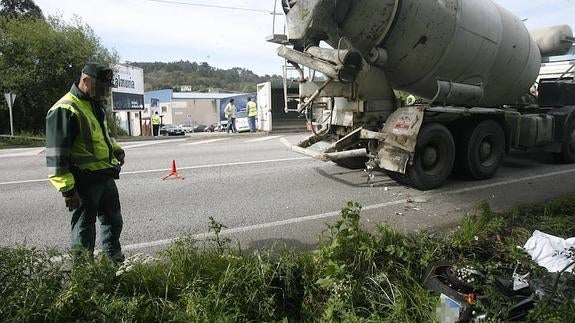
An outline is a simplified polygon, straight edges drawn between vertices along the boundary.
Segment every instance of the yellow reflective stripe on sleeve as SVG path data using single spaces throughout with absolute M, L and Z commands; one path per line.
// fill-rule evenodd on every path
M 50 174 L 49 179 L 53 186 L 60 192 L 65 192 L 70 190 L 74 188 L 75 181 L 73 176 L 72 174 L 68 172 L 68 173 L 57 175 L 51 175 Z

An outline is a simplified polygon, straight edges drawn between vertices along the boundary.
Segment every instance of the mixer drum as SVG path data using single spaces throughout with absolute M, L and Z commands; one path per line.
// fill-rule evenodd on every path
M 329 35 L 331 45 L 336 47 L 336 40 L 344 36 L 366 56 L 374 47 L 387 51 L 388 58 L 379 67 L 384 69 L 394 88 L 404 90 L 425 98 L 433 98 L 438 92 L 437 80 L 478 86 L 482 88 L 483 95 L 473 99 L 470 105 L 488 107 L 512 104 L 532 86 L 538 74 L 541 62 L 539 49 L 521 20 L 505 9 L 489 0 L 357 0 L 349 9 L 338 31 Z

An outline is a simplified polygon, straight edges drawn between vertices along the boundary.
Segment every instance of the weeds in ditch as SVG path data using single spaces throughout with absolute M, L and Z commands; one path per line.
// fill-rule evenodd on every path
M 499 277 L 518 270 L 536 277 L 545 275 L 545 271 L 535 264 L 517 246 L 523 244 L 535 228 L 562 237 L 572 236 L 575 231 L 575 197 L 571 196 L 539 206 L 524 207 L 500 213 L 493 212 L 485 203 L 479 206 L 475 214 L 464 219 L 458 228 L 446 234 L 421 232 L 405 237 L 388 226 L 380 226 L 372 233 L 360 226 L 361 205 L 350 201 L 341 211 L 341 218 L 326 227 L 314 252 L 291 250 L 280 246 L 265 250 L 241 249 L 222 233 L 223 225 L 210 217 L 209 227 L 213 235 L 207 243 L 200 243 L 189 237 L 181 238 L 156 256 L 134 255 L 119 267 L 105 257 L 98 257 L 93 261 L 87 260 L 73 267 L 71 271 L 64 270 L 54 259 L 57 253 L 22 247 L 0 249 L 0 317 L 9 322 L 34 321 L 158 321 L 191 322 L 220 321 L 225 322 L 268 321 L 435 322 L 438 299 L 422 286 L 427 266 L 436 260 L 446 260 L 457 265 L 477 268 L 484 273 L 487 286 L 482 287 L 492 301 L 480 308 L 493 317 L 498 317 L 510 304 L 505 296 L 488 287 Z M 568 321 L 574 310 L 573 291 L 566 288 L 565 278 L 550 283 L 556 294 L 572 301 L 560 303 L 542 301 L 529 313 L 532 321 Z

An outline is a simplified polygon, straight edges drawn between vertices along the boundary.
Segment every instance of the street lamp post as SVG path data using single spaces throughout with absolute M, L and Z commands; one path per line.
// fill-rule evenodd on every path
M 14 136 L 13 117 L 12 111 L 12 107 L 16 97 L 16 94 L 11 92 L 7 92 L 3 95 L 5 95 L 5 98 L 8 104 L 10 121 L 11 135 L 13 138 Z

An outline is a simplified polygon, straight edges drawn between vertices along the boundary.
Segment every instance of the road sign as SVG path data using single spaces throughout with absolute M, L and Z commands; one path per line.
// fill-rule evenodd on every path
M 12 111 L 12 107 L 16 97 L 16 94 L 11 92 L 7 92 L 4 94 L 9 108 L 10 123 L 11 131 L 11 136 L 14 136 L 13 117 Z

